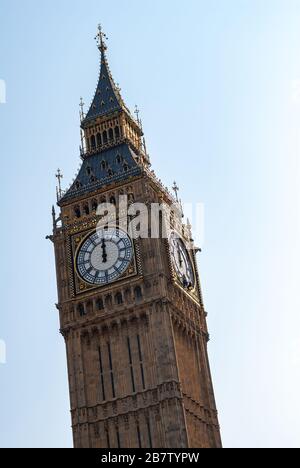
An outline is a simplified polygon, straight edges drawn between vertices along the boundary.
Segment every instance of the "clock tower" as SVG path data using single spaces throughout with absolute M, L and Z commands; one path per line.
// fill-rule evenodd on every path
M 183 214 L 179 201 L 164 187 L 151 168 L 139 115 L 135 119 L 127 108 L 113 79 L 107 62 L 105 36 L 100 27 L 97 38 L 101 59 L 99 80 L 91 106 L 85 115 L 81 102 L 81 167 L 69 189 L 62 191 L 60 171 L 57 175 L 59 183 L 58 194 L 59 217 L 53 209 L 53 234 L 51 238 L 55 248 L 60 326 L 66 345 L 74 447 L 80 448 L 220 448 L 221 440 L 207 351 L 208 335 L 205 311 L 202 298 L 190 226 L 183 224 Z

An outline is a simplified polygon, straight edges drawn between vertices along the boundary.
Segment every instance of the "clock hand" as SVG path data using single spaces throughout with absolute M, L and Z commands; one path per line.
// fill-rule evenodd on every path
M 184 274 L 182 279 L 184 288 L 187 288 L 188 290 L 189 284 L 189 283 L 185 275 Z
M 178 247 L 178 255 L 180 268 L 181 268 L 183 264 L 181 252 L 179 246 Z
M 102 257 L 103 263 L 106 263 L 107 261 L 107 257 L 106 244 L 105 239 L 102 239 L 102 243 L 101 246 L 103 253 L 102 252 Z

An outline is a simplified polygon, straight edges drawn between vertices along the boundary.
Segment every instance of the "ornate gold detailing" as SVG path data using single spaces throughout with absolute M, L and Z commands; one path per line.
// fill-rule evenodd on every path
M 93 220 L 90 224 L 86 223 L 86 229 L 80 232 L 76 232 L 74 237 L 71 230 L 70 242 L 71 246 L 71 265 L 69 271 L 75 273 L 70 276 L 72 285 L 72 289 L 75 294 L 81 294 L 85 292 L 89 292 L 93 290 L 99 289 L 103 289 L 106 287 L 110 287 L 115 284 L 133 277 L 137 275 L 139 270 L 141 271 L 141 265 L 139 253 L 139 249 L 137 247 L 137 243 L 133 241 L 134 254 L 131 263 L 126 271 L 115 281 L 109 285 L 105 285 L 101 286 L 97 285 L 92 285 L 85 282 L 83 280 L 80 276 L 77 271 L 76 260 L 77 253 L 80 246 L 94 231 L 98 220 Z M 138 258 L 139 260 L 138 264 L 137 262 Z

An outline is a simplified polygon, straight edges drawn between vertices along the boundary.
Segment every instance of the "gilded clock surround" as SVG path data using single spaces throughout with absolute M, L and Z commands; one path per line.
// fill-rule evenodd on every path
M 76 259 L 81 245 L 89 238 L 92 233 L 98 232 L 94 229 L 81 232 L 76 234 L 71 237 L 72 253 L 72 268 L 75 273 L 74 277 L 74 281 L 75 291 L 77 295 L 93 289 L 104 288 L 123 280 L 128 279 L 135 276 L 139 274 L 141 276 L 142 272 L 138 270 L 138 263 L 140 266 L 140 262 L 137 262 L 139 248 L 138 246 L 138 242 L 132 239 L 133 253 L 133 257 L 127 269 L 118 279 L 107 285 L 102 286 L 90 284 L 82 279 L 80 274 L 77 269 Z M 114 228 L 118 228 L 118 226 L 114 226 Z

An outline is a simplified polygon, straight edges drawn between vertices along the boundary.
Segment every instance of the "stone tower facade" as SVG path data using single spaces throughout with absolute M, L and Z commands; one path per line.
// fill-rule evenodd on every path
M 53 239 L 55 250 L 61 332 L 66 342 L 74 446 L 78 448 L 220 448 L 221 441 L 207 351 L 208 333 L 190 227 L 183 224 L 180 204 L 161 183 L 150 168 L 140 120 L 133 117 L 125 105 L 110 72 L 106 56 L 105 36 L 99 28 L 98 45 L 101 56 L 100 76 L 93 101 L 87 114 L 81 113 L 82 144 L 81 151 L 82 164 L 74 182 L 67 191 L 58 190 L 59 217 L 53 212 Z M 131 237 L 123 227 L 144 209 L 147 213 L 153 203 L 170 208 L 168 221 L 169 235 L 164 237 L 158 229 L 157 236 L 147 227 L 147 235 Z M 116 207 L 116 213 L 98 211 L 105 202 Z M 167 224 L 164 213 L 155 226 Z M 128 199 L 129 209 L 122 202 Z

